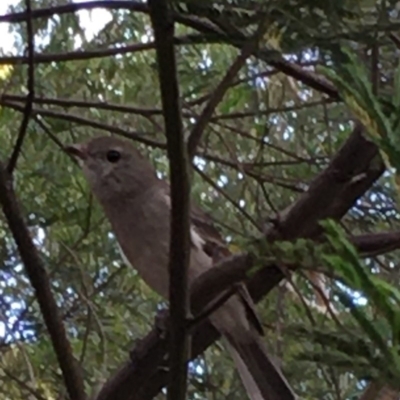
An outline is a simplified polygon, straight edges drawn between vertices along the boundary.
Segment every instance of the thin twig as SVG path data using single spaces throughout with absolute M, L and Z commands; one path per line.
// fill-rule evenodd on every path
M 250 39 L 243 47 L 240 53 L 225 74 L 223 78 L 212 93 L 210 98 L 198 119 L 191 132 L 188 141 L 188 153 L 191 160 L 194 157 L 198 143 L 199 143 L 202 135 L 216 108 L 223 98 L 238 73 L 258 45 L 259 40 L 265 29 L 265 21 L 261 21 L 253 38 Z
M 131 54 L 136 52 L 154 49 L 156 43 L 152 42 L 140 43 L 126 44 L 125 46 L 119 47 L 101 48 L 97 50 L 83 50 L 61 53 L 35 54 L 34 64 L 46 64 L 54 62 L 69 61 L 84 60 L 108 57 L 115 55 Z M 216 38 L 207 38 L 207 36 L 201 35 L 188 35 L 183 37 L 179 37 L 174 39 L 175 44 L 180 45 L 187 45 L 199 43 L 210 43 L 221 42 Z M 29 64 L 29 57 L 21 56 L 2 56 L 0 59 L 0 65 L 12 65 Z
M 10 373 L 7 369 L 3 368 L 2 367 L 2 372 L 10 379 L 16 382 L 21 388 L 26 390 L 27 391 L 38 400 L 45 400 L 47 399 L 43 396 L 42 396 L 40 392 L 34 389 L 28 384 L 14 375 Z
M 273 114 L 283 113 L 301 110 L 302 111 L 308 108 L 312 108 L 315 109 L 316 107 L 329 105 L 338 102 L 334 99 L 328 98 L 327 99 L 323 98 L 322 100 L 303 102 L 304 103 L 288 106 L 275 107 L 270 107 L 266 110 L 246 111 L 235 112 L 224 114 L 220 114 L 215 116 L 211 118 L 211 121 L 214 122 L 225 120 L 241 119 L 248 118 L 253 118 L 261 116 L 267 116 Z
M 389 37 L 396 46 L 398 50 L 399 48 L 400 50 L 400 39 L 397 35 L 393 33 L 389 33 Z
M 95 108 L 101 110 L 112 111 L 124 113 L 136 114 L 148 118 L 153 116 L 162 115 L 162 109 L 132 106 L 106 102 L 81 100 L 79 99 L 69 99 L 40 97 L 36 97 L 32 100 L 34 104 L 40 104 L 51 105 L 69 108 L 77 107 L 78 108 Z M 264 116 L 276 113 L 281 113 L 302 110 L 309 108 L 314 108 L 318 106 L 325 106 L 334 102 L 332 99 L 324 99 L 322 100 L 306 102 L 300 105 L 279 107 L 275 108 L 269 108 L 263 111 L 262 110 L 230 113 L 226 114 L 221 114 L 213 116 L 210 121 L 215 122 L 225 120 L 241 119 L 249 117 L 253 118 L 257 116 Z M 2 100 L 9 102 L 25 102 L 26 96 L 15 94 L 8 94 L 6 93 L 1 96 Z M 198 117 L 191 110 L 181 112 L 183 117 L 188 118 Z
M 167 400 L 184 400 L 186 396 L 187 382 L 188 338 L 187 325 L 187 318 L 189 307 L 188 274 L 190 255 L 190 243 L 189 236 L 190 224 L 189 220 L 190 198 L 190 184 L 189 180 L 187 156 L 181 117 L 176 64 L 174 49 L 174 24 L 168 8 L 167 0 L 147 0 L 156 43 L 156 51 L 167 142 L 167 151 L 170 167 L 171 201 L 171 225 L 169 269 L 169 276 L 170 328 L 169 347 L 170 351 L 169 364 L 170 375 L 167 396 Z
M 123 104 L 95 101 L 90 101 L 78 99 L 65 99 L 59 98 L 39 97 L 35 97 L 32 103 L 39 104 L 51 105 L 69 108 L 93 108 L 97 109 L 124 113 L 137 114 L 146 117 L 157 115 L 162 115 L 162 109 L 130 106 Z M 17 102 L 25 101 L 25 97 L 17 94 L 6 94 L 8 93 L 2 95 L 2 99 L 6 101 Z
M 89 1 L 77 3 L 72 3 L 58 6 L 35 9 L 32 13 L 32 19 L 45 18 L 49 18 L 55 15 L 61 15 L 70 13 L 74 13 L 80 10 L 91 10 L 97 8 L 110 9 L 116 9 L 114 10 L 122 9 L 139 12 L 147 12 L 147 5 L 139 1 L 113 0 L 101 0 L 99 1 Z M 27 17 L 26 12 L 16 12 L 0 16 L 0 22 L 17 23 L 25 21 Z
M 27 47 L 28 51 L 28 80 L 27 85 L 28 93 L 26 97 L 26 101 L 22 120 L 15 146 L 9 161 L 7 168 L 8 173 L 11 174 L 16 166 L 17 161 L 20 153 L 32 112 L 33 104 L 33 99 L 35 95 L 34 88 L 35 83 L 34 78 L 35 70 L 34 59 L 35 45 L 33 28 L 31 14 L 32 16 L 31 1 L 29 0 L 25 0 L 27 17 L 27 37 L 28 45 Z
M 229 130 L 236 134 L 254 141 L 281 153 L 299 161 L 309 162 L 310 164 L 311 159 L 302 157 L 298 155 L 294 152 L 291 152 L 283 148 L 278 146 L 271 143 L 267 143 L 263 138 L 258 138 L 245 131 L 234 126 L 229 125 L 225 123 L 218 122 L 216 125 Z
M 379 65 L 380 61 L 380 57 L 379 46 L 377 42 L 378 38 L 375 38 L 375 42 L 372 44 L 371 55 L 371 76 L 372 90 L 374 95 L 377 95 L 379 90 L 379 86 L 380 80 L 381 79 Z
M 273 69 L 268 69 L 268 70 L 257 73 L 250 74 L 244 78 L 236 79 L 230 84 L 230 88 L 246 83 L 253 81 L 253 82 L 258 78 L 268 78 L 279 73 Z M 200 105 L 208 100 L 212 96 L 213 92 L 202 95 L 195 99 L 187 101 L 183 106 L 191 107 Z
M 215 184 L 211 178 L 207 175 L 199 168 L 195 165 L 194 164 L 193 168 L 208 184 L 232 204 L 236 209 L 238 211 L 259 231 L 262 231 L 262 227 L 258 224 L 250 214 L 248 214 L 246 210 L 242 207 L 224 191 Z
M 52 118 L 60 119 L 82 125 L 89 126 L 95 129 L 117 134 L 130 139 L 133 139 L 139 142 L 147 145 L 164 149 L 166 147 L 164 143 L 145 138 L 145 133 L 139 132 L 129 131 L 119 127 L 95 121 L 72 114 L 68 113 L 57 112 L 50 110 L 32 108 L 32 115 L 39 115 Z M 0 98 L 0 105 L 11 108 L 18 111 L 23 112 L 23 108 L 21 105 L 5 101 Z

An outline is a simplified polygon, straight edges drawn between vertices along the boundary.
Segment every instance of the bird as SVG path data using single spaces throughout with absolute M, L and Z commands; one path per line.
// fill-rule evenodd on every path
M 158 177 L 155 169 L 148 158 L 142 155 L 132 142 L 115 136 L 98 136 L 82 142 L 64 146 L 64 150 L 78 162 L 92 192 L 97 199 L 110 223 L 126 263 L 134 268 L 149 287 L 167 300 L 169 293 L 169 272 L 170 212 L 171 208 L 170 187 L 167 181 Z M 239 290 L 209 316 L 209 320 L 224 338 L 250 400 L 293 400 L 298 398 L 276 363 L 268 353 L 262 338 L 263 332 L 262 325 L 257 315 L 254 304 L 243 283 Z M 222 238 L 211 217 L 199 207 L 191 202 L 190 215 L 190 258 L 188 270 L 188 283 L 189 287 L 200 275 L 212 268 L 216 261 L 230 254 L 227 244 Z

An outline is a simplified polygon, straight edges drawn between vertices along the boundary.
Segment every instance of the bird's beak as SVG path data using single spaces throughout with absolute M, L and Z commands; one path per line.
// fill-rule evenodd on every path
M 87 151 L 84 145 L 80 144 L 74 144 L 63 147 L 65 148 L 63 149 L 69 154 L 79 161 L 82 161 L 86 159 L 87 157 Z

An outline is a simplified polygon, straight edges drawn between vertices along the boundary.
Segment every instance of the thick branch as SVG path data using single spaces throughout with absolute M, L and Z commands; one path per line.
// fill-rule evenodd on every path
M 314 237 L 321 232 L 318 221 L 328 218 L 340 219 L 355 202 L 383 172 L 384 167 L 376 146 L 370 141 L 364 138 L 361 128 L 358 124 L 344 146 L 339 150 L 326 169 L 312 181 L 307 192 L 279 216 L 276 228 L 266 233 L 269 240 L 277 238 L 287 240 L 299 237 Z
M 356 247 L 361 256 L 365 257 L 370 256 L 374 256 L 393 251 L 400 248 L 400 234 L 399 230 L 394 232 L 389 232 L 369 234 L 362 235 L 356 236 L 350 238 L 351 243 Z
M 399 391 L 375 381 L 372 381 L 367 387 L 359 399 L 360 400 L 399 400 Z
M 187 327 L 187 320 L 189 305 L 188 292 L 188 270 L 190 258 L 190 243 L 189 236 L 190 224 L 189 220 L 190 198 L 190 185 L 188 171 L 188 163 L 180 110 L 179 93 L 174 45 L 174 23 L 171 17 L 166 0 L 148 0 L 149 9 L 156 43 L 156 51 L 167 142 L 167 152 L 170 163 L 171 211 L 171 232 L 169 252 L 169 298 L 170 310 L 169 337 L 169 362 L 170 376 L 167 396 L 168 400 L 182 400 L 186 399 L 187 379 L 188 336 Z
M 78 365 L 73 355 L 71 347 L 66 335 L 65 329 L 61 320 L 55 300 L 52 294 L 50 282 L 41 259 L 33 243 L 28 229 L 24 221 L 18 204 L 16 198 L 11 177 L 6 171 L 3 165 L 0 165 L 0 202 L 5 216 L 18 248 L 22 260 L 31 284 L 35 290 L 35 294 L 55 351 L 70 398 L 76 400 L 85 400 L 85 395 L 83 381 Z
M 279 59 L 270 60 L 268 53 L 261 53 L 260 58 L 264 60 L 281 72 L 298 80 L 312 88 L 320 92 L 328 95 L 331 99 L 339 100 L 340 96 L 336 88 L 328 80 L 321 76 L 313 72 L 304 70 L 301 66 L 297 65 L 286 60 L 282 57 L 277 58 Z

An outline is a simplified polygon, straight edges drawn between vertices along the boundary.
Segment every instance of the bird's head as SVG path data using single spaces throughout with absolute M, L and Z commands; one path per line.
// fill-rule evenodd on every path
M 156 174 L 154 169 L 147 159 L 143 157 L 133 145 L 126 140 L 108 136 L 94 138 L 82 143 L 65 146 L 65 151 L 74 157 L 78 162 L 89 184 L 96 195 L 101 200 L 116 196 L 120 197 L 125 195 L 134 196 L 138 194 L 157 180 Z

